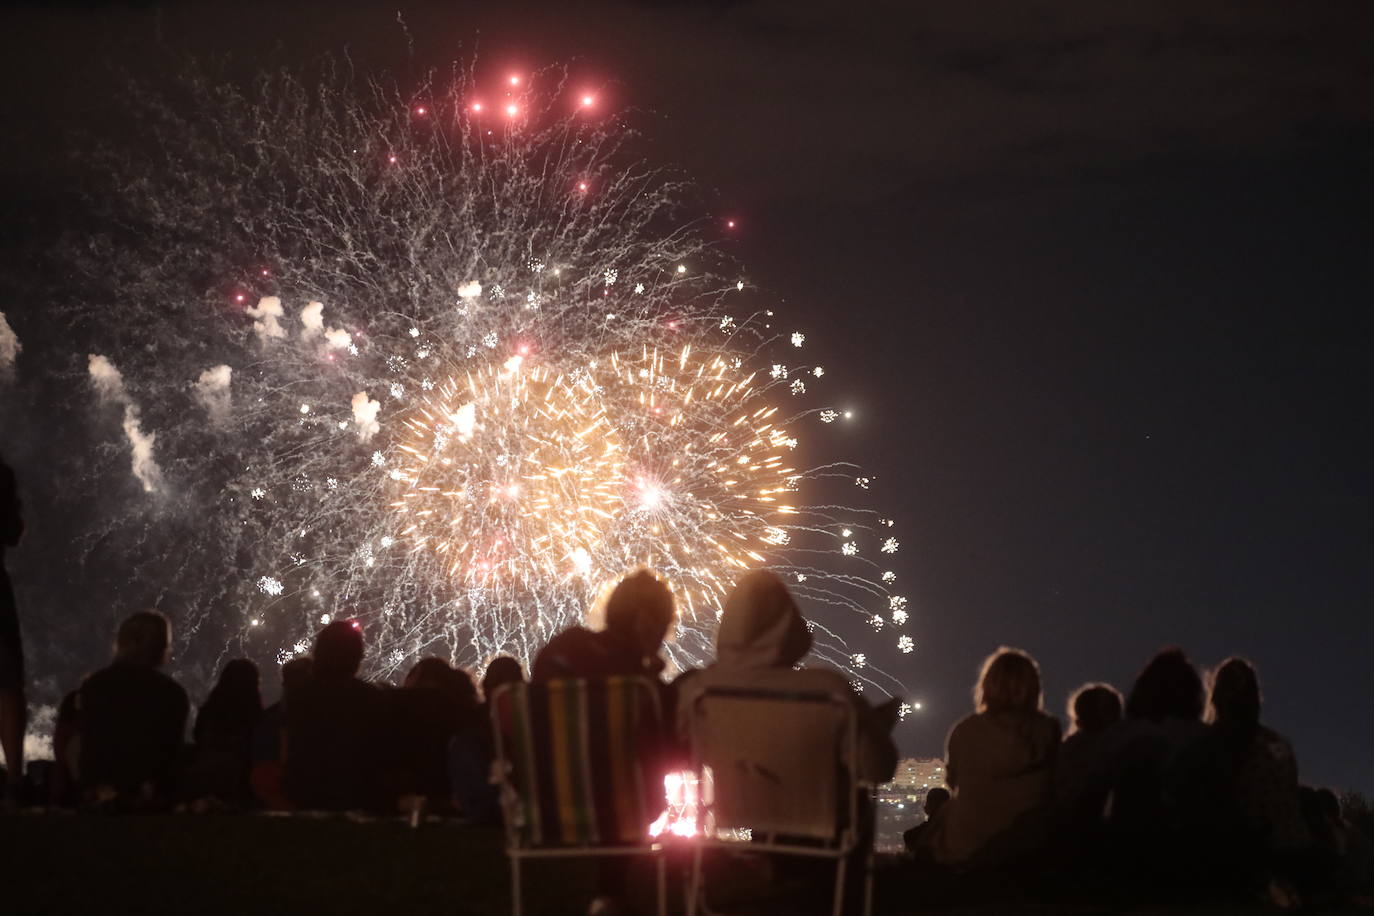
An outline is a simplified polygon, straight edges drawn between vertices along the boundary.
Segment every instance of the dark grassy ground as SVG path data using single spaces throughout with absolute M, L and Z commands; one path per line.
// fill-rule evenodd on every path
M 463 916 L 509 913 L 509 874 L 498 831 L 433 823 L 416 830 L 396 821 L 358 823 L 344 819 L 275 818 L 255 816 L 163 816 L 17 815 L 0 817 L 0 914 L 181 914 L 249 916 L 256 914 L 457 914 Z M 825 893 L 795 889 L 780 899 L 777 882 L 768 879 L 765 862 L 735 868 L 714 886 L 712 897 L 735 913 L 774 914 L 829 912 Z M 584 911 L 593 886 L 593 866 L 585 860 L 543 860 L 526 865 L 527 914 L 577 914 Z M 986 901 L 976 906 L 940 906 L 941 913 L 1259 913 L 1261 908 L 1064 904 L 1049 906 Z M 879 874 L 876 912 L 888 914 L 930 911 L 918 889 L 902 871 L 886 870 Z M 652 898 L 647 876 L 634 880 L 635 895 L 647 905 Z M 677 912 L 683 899 L 679 882 L 674 880 L 669 899 Z

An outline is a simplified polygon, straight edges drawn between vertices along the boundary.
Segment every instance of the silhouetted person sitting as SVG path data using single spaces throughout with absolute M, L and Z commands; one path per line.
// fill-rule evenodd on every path
M 489 662 L 482 677 L 481 686 L 482 696 L 484 705 L 488 703 L 495 690 L 504 684 L 521 682 L 525 679 L 523 670 L 519 661 L 510 655 L 499 655 L 492 658 Z
M 1044 808 L 1053 795 L 1053 769 L 1060 742 L 1060 723 L 1042 711 L 1043 700 L 1039 667 L 1031 656 L 1017 649 L 1001 648 L 985 660 L 974 694 L 976 713 L 957 723 L 947 739 L 946 780 L 953 793 L 932 836 L 935 861 L 956 866 L 1001 866 L 1018 858 L 1044 839 L 1036 833 L 1049 827 L 1028 817 Z
M 859 727 L 859 767 L 856 779 L 877 784 L 892 778 L 898 757 L 890 732 L 896 720 L 896 701 L 874 708 L 853 691 L 847 678 L 838 670 L 821 667 L 795 667 L 812 649 L 812 633 L 786 586 L 777 576 L 764 570 L 744 573 L 725 600 L 716 639 L 716 662 L 702 669 L 678 678 L 677 724 L 685 742 L 690 725 L 693 703 L 710 686 L 838 694 L 853 704 Z
M 1109 684 L 1086 684 L 1074 691 L 1069 700 L 1068 711 L 1072 725 L 1058 752 L 1055 773 L 1055 795 L 1065 817 L 1076 827 L 1091 828 L 1102 819 L 1114 778 L 1114 771 L 1120 734 L 1111 727 L 1122 720 L 1123 702 L 1120 692 Z
M 652 571 L 641 569 L 628 575 L 615 586 L 605 603 L 605 627 L 599 632 L 575 625 L 554 636 L 536 656 L 533 665 L 532 680 L 537 683 L 566 678 L 602 678 L 620 675 L 643 675 L 656 679 L 666 666 L 659 654 L 675 612 L 671 591 Z
M 196 797 L 208 797 L 235 804 L 247 804 L 251 797 L 249 780 L 253 735 L 262 711 L 258 667 L 249 659 L 234 659 L 225 666 L 217 683 L 198 712 L 193 729 L 196 751 L 192 794 Z
M 675 613 L 674 599 L 668 586 L 649 570 L 639 569 L 629 574 L 616 585 L 604 604 L 604 630 L 594 631 L 581 626 L 573 626 L 554 636 L 537 655 L 533 664 L 532 681 L 537 684 L 559 679 L 581 678 L 592 679 L 641 675 L 657 682 L 665 664 L 659 654 Z M 616 912 L 626 885 L 628 862 L 620 858 L 609 858 L 598 861 L 597 897 L 589 909 L 589 913 Z M 667 685 L 662 685 L 662 694 L 667 695 Z M 647 753 L 658 754 L 660 749 L 655 748 Z
M 23 741 L 26 722 L 25 675 L 21 636 L 15 596 L 5 566 L 5 552 L 19 543 L 24 527 L 15 477 L 11 468 L 0 460 L 0 749 L 4 753 L 7 775 L 5 798 L 11 801 L 18 800 L 24 772 Z
M 343 620 L 330 623 L 318 634 L 314 647 L 312 676 L 287 706 L 287 751 L 285 769 L 286 794 L 296 809 L 323 810 L 376 809 L 383 805 L 379 774 L 381 759 L 381 694 L 377 688 L 357 677 L 364 654 L 362 630 L 357 621 Z
M 1201 773 L 1196 771 L 1207 730 L 1202 720 L 1204 697 L 1202 677 L 1182 650 L 1170 647 L 1158 652 L 1139 674 L 1128 697 L 1122 737 L 1122 760 L 1113 791 L 1111 820 L 1118 829 L 1145 835 L 1172 832 L 1194 816 L 1192 809 L 1202 788 Z
M 717 631 L 715 663 L 685 674 L 676 681 L 676 720 L 680 739 L 689 742 L 696 701 L 710 687 L 832 695 L 851 705 L 857 725 L 858 757 L 854 782 L 880 783 L 892 778 L 898 756 L 890 732 L 896 721 L 899 700 L 895 699 L 874 708 L 851 688 L 848 678 L 836 669 L 819 666 L 797 667 L 812 649 L 812 632 L 786 585 L 775 574 L 760 570 L 743 573 L 725 599 Z M 862 888 L 863 862 L 872 844 L 866 792 L 860 792 L 858 834 L 844 893 L 853 906 Z M 809 721 L 833 722 L 833 712 L 821 704 L 799 704 L 788 712 L 800 726 Z M 803 858 L 778 862 L 778 867 L 809 885 L 818 872 Z M 816 748 L 817 753 L 833 753 L 833 746 Z
M 951 797 L 949 790 L 943 787 L 935 787 L 928 790 L 923 803 L 925 818 L 923 822 L 903 832 L 904 845 L 907 851 L 919 860 L 930 860 L 933 855 L 930 842 L 932 823 Z
M 1245 854 L 1238 854 L 1237 816 L 1229 802 L 1221 755 L 1201 717 L 1204 703 L 1203 680 L 1181 649 L 1168 648 L 1155 655 L 1138 676 L 1126 702 L 1126 719 L 1120 724 L 1120 749 L 1107 821 L 1117 854 L 1114 861 L 1127 871 L 1124 879 L 1143 882 L 1142 890 L 1164 894 L 1233 893 Z
M 1320 852 L 1326 887 L 1339 899 L 1348 899 L 1368 907 L 1374 903 L 1374 857 L 1374 840 L 1346 818 L 1339 798 L 1331 789 L 1302 786 L 1300 790 L 1300 802 L 1307 828 Z
M 166 661 L 171 635 L 169 621 L 160 613 L 150 611 L 133 614 L 118 627 L 113 664 L 87 677 L 78 696 L 80 740 L 79 775 L 84 797 L 90 801 L 103 802 L 117 799 L 137 803 L 159 803 L 171 799 L 182 751 L 190 705 L 186 692 L 172 679 L 158 670 Z
M 466 671 L 456 670 L 441 658 L 428 656 L 409 669 L 402 688 L 384 693 L 387 790 L 391 799 L 426 799 L 425 804 L 446 806 L 451 795 L 448 773 L 448 754 L 450 742 L 460 731 L 471 727 L 477 718 L 478 704 L 476 686 Z
M 254 795 L 260 805 L 269 810 L 287 810 L 292 807 L 285 793 L 284 780 L 284 768 L 286 752 L 286 709 L 292 699 L 311 679 L 313 660 L 308 656 L 290 659 L 281 666 L 282 698 L 264 710 L 254 731 L 250 779 Z
M 1256 851 L 1281 880 L 1305 880 L 1305 865 L 1312 839 L 1302 815 L 1296 757 L 1288 741 L 1260 723 L 1261 695 L 1257 673 L 1247 660 L 1232 657 L 1223 662 L 1213 674 L 1208 716 L 1216 739 L 1220 741 L 1228 799 L 1246 834 L 1245 845 Z M 1292 892 L 1289 888 L 1271 885 L 1271 893 L 1281 902 Z M 1238 851 L 1246 860 L 1251 856 L 1248 849 Z
M 79 690 L 72 690 L 65 695 L 59 705 L 53 732 L 54 773 L 49 789 L 49 804 L 61 807 L 70 807 L 80 803 L 78 768 L 80 742 L 79 729 Z
M 524 681 L 524 672 L 518 660 L 510 656 L 502 655 L 493 658 L 488 664 L 482 678 L 482 702 L 471 727 L 461 730 L 450 744 L 448 758 L 450 787 L 456 805 L 465 817 L 477 824 L 494 824 L 499 822 L 500 814 L 498 789 L 490 782 L 491 764 L 494 754 L 494 741 L 491 729 L 490 703 L 492 696 L 500 686 Z

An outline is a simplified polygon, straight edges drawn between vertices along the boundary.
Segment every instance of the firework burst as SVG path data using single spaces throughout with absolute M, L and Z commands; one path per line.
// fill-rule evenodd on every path
M 553 632 L 584 618 L 602 584 L 642 562 L 671 580 L 683 612 L 669 653 L 680 667 L 708 658 L 720 598 L 741 570 L 766 566 L 786 575 L 807 603 L 890 623 L 894 644 L 908 611 L 875 558 L 898 544 L 871 510 L 815 504 L 820 480 L 836 476 L 869 486 L 850 466 L 805 467 L 803 431 L 821 431 L 841 413 L 811 400 L 824 370 L 794 361 L 805 335 L 778 333 L 735 266 L 714 245 L 689 182 L 645 162 L 624 116 L 593 113 L 594 90 L 572 84 L 562 69 L 484 83 L 470 67 L 406 94 L 330 71 L 310 77 L 274 73 L 247 90 L 197 77 L 176 97 L 142 95 L 137 116 L 153 153 L 113 157 L 117 226 L 71 260 L 86 283 L 75 311 L 85 322 L 116 305 L 127 316 L 90 359 L 92 379 L 133 417 L 146 473 L 131 510 L 107 519 L 88 544 L 119 532 L 146 579 L 195 569 L 182 593 L 194 639 L 280 659 L 304 650 L 319 622 L 340 613 L 365 620 L 382 675 L 432 651 L 472 664 L 500 651 L 528 658 Z M 846 648 L 823 613 L 816 622 L 819 653 L 867 683 L 894 684 L 874 663 Z M 92 486 L 114 471 L 114 447 L 84 480 Z

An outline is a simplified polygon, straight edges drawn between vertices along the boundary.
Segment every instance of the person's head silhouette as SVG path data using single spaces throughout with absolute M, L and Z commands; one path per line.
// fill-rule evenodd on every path
M 1035 712 L 1041 710 L 1043 701 L 1039 666 L 1030 655 L 1018 649 L 1003 647 L 985 659 L 975 691 L 975 704 L 978 712 Z
M 165 663 L 170 645 L 171 627 L 166 617 L 157 611 L 142 611 L 129 616 L 119 627 L 116 638 L 115 655 L 117 661 L 145 668 L 157 668 Z
M 353 678 L 360 668 L 364 653 L 364 645 L 361 625 L 355 620 L 337 620 L 326 625 L 317 636 L 313 654 L 313 677 L 320 679 Z
M 1110 685 L 1103 683 L 1090 683 L 1079 687 L 1070 697 L 1068 705 L 1069 718 L 1072 724 L 1072 730 L 1090 733 L 1100 732 L 1122 718 L 1123 702 L 1120 692 Z
M 648 569 L 639 569 L 624 577 L 611 592 L 605 604 L 605 626 L 607 631 L 639 649 L 642 654 L 647 656 L 656 654 L 662 645 L 675 614 L 674 597 L 667 585 Z
M 1150 660 L 1135 681 L 1127 701 L 1126 713 L 1129 717 L 1159 720 L 1167 718 L 1200 719 L 1204 705 L 1203 684 L 1200 675 L 1181 648 L 1171 647 L 1162 650 Z
M 947 788 L 937 786 L 929 789 L 925 797 L 923 808 L 927 818 L 934 818 L 950 799 L 951 794 Z
M 490 698 L 491 694 L 499 687 L 508 683 L 517 683 L 524 680 L 524 672 L 518 660 L 508 655 L 500 655 L 491 659 L 487 666 L 482 678 L 482 694 L 484 698 Z
M 1223 727 L 1242 728 L 1252 728 L 1260 723 L 1261 694 L 1258 676 L 1252 664 L 1243 658 L 1233 657 L 1223 662 L 1212 675 L 1212 685 L 1208 713 L 1208 720 Z

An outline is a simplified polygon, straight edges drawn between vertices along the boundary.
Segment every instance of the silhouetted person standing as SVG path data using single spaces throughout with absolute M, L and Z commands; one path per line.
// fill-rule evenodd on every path
M 141 802 L 167 801 L 172 797 L 190 706 L 185 689 L 158 669 L 166 662 L 171 636 L 170 625 L 163 615 L 154 611 L 138 612 L 124 621 L 117 632 L 114 663 L 85 679 L 78 695 L 80 741 L 79 776 L 85 798 L 90 801 L 129 800 Z
M 287 729 L 285 783 L 287 796 L 295 808 L 310 810 L 376 809 L 382 804 L 379 767 L 381 763 L 381 695 L 379 689 L 357 677 L 364 654 L 363 634 L 357 621 L 332 621 L 318 635 L 314 646 L 312 679 L 295 694 L 286 708 Z
M 4 563 L 4 551 L 18 544 L 24 529 L 16 482 L 12 469 L 0 460 L 0 746 L 3 750 L 8 774 L 6 798 L 17 799 L 23 776 L 23 738 L 26 722 L 26 710 L 24 664 L 16 600 Z

